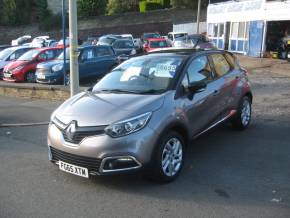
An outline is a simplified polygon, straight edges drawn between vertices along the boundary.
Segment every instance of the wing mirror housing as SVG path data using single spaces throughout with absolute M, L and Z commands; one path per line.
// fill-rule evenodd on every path
M 204 91 L 204 89 L 205 89 L 207 85 L 205 81 L 203 79 L 202 81 L 198 81 L 190 83 L 188 87 L 188 90 L 192 93 L 196 93 Z
M 194 94 L 204 91 L 207 86 L 206 82 L 203 79 L 202 81 L 198 81 L 190 83 L 187 88 L 188 92 L 188 96 L 190 100 L 191 99 L 192 101 Z

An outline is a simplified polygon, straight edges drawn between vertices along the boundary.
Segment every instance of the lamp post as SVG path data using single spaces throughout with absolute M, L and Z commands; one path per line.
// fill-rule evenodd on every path
M 201 0 L 198 0 L 197 16 L 197 26 L 196 33 L 199 34 L 200 30 L 199 32 L 200 20 L 200 14 L 201 4 Z
M 62 35 L 64 48 L 63 49 L 63 76 L 64 86 L 66 86 L 66 47 L 65 43 L 66 39 L 66 15 L 65 0 L 62 0 Z
M 71 97 L 79 92 L 79 73 L 78 58 L 79 54 L 78 47 L 78 43 L 77 22 L 77 1 L 75 0 L 69 0 L 69 30 L 70 50 L 70 91 Z

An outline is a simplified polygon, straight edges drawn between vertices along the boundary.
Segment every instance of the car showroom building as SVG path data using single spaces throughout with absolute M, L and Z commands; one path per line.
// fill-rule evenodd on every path
M 227 50 L 255 57 L 261 57 L 267 52 L 273 50 L 273 43 L 282 38 L 286 35 L 290 35 L 290 0 L 244 0 L 226 1 L 212 0 L 208 6 L 207 15 L 207 28 L 208 36 L 214 41 L 218 48 Z

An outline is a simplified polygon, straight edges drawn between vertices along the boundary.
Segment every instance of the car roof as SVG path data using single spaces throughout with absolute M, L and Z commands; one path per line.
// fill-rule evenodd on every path
M 35 48 L 35 50 L 41 51 L 52 50 L 61 49 L 63 48 L 55 47 L 44 47 L 40 48 Z
M 175 55 L 190 56 L 194 55 L 198 53 L 200 54 L 217 53 L 221 53 L 225 52 L 223 50 L 211 49 L 210 50 L 206 49 L 202 49 L 184 48 L 178 48 L 170 47 L 168 48 L 163 48 L 154 50 L 148 53 L 149 54 L 168 54 Z
M 183 32 L 179 31 L 180 32 L 170 32 L 167 34 L 189 34 L 187 32 Z
M 164 38 L 147 38 L 148 41 L 166 41 L 166 39 Z
M 80 46 L 79 49 L 91 48 L 102 47 L 111 48 L 111 45 L 83 45 L 85 46 Z

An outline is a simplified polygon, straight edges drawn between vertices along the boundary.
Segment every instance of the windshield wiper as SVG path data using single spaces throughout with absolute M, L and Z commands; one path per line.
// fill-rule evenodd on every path
M 165 89 L 149 89 L 151 90 L 147 90 L 138 92 L 140 94 L 158 94 L 163 92 L 167 90 Z
M 98 92 L 106 92 L 121 93 L 126 93 L 135 94 L 139 94 L 139 92 L 129 90 L 115 89 L 103 89 L 101 90 L 95 90 Z

